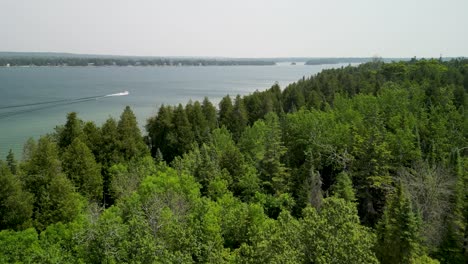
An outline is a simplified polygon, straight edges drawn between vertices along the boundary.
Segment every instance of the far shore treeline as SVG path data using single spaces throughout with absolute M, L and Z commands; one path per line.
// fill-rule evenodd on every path
M 264 66 L 275 65 L 279 62 L 300 62 L 306 65 L 317 65 L 347 63 L 362 63 L 371 62 L 377 58 L 371 57 L 327 58 L 312 58 L 302 57 L 280 58 L 235 58 L 213 57 L 155 57 L 133 56 L 92 55 L 88 55 L 65 53 L 49 53 L 5 52 L 0 52 L 0 67 L 31 66 Z M 380 59 L 386 62 L 397 61 L 405 61 L 410 60 L 407 58 L 386 58 Z
M 275 61 L 266 61 L 251 59 L 231 60 L 233 59 L 201 59 L 195 58 L 191 59 L 171 58 L 119 58 L 75 57 L 0 57 L 0 66 L 71 66 L 233 66 L 237 65 L 242 66 L 258 66 L 275 65 Z
M 225 96 L 216 108 L 207 97 L 201 102 L 161 106 L 157 114 L 146 121 L 146 133 L 142 134 L 130 107 L 126 107 L 118 120 L 110 118 L 102 125 L 80 119 L 75 112 L 69 113 L 65 124 L 57 126 L 54 132 L 26 142 L 21 160 L 10 152 L 0 164 L 0 263 L 350 263 L 441 263 L 462 264 L 468 262 L 468 59 L 414 60 L 388 63 L 375 59 L 361 65 L 324 70 L 316 75 L 304 78 L 282 89 L 276 84 L 269 89 L 244 96 Z

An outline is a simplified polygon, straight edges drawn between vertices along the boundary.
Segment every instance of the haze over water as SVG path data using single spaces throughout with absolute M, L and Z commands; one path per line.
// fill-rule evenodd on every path
M 220 66 L 198 67 L 22 67 L 0 68 L 0 157 L 4 158 L 9 149 L 13 149 L 18 158 L 21 157 L 23 145 L 29 137 L 37 138 L 41 135 L 52 132 L 55 126 L 64 124 L 67 113 L 74 111 L 85 121 L 94 121 L 100 126 L 109 116 L 118 119 L 125 106 L 129 105 L 136 114 L 142 133 L 147 118 L 156 114 L 160 104 L 172 105 L 180 103 L 185 104 L 190 100 L 202 100 L 206 96 L 216 105 L 222 97 L 229 93 L 232 97 L 238 94 L 244 95 L 255 91 L 269 89 L 276 81 L 283 88 L 288 84 L 317 73 L 323 69 L 347 66 L 342 64 L 309 66 L 303 65 L 290 66 L 287 62 L 276 66 Z M 105 96 L 128 91 L 128 96 Z M 28 105 L 23 107 L 10 107 L 10 106 Z

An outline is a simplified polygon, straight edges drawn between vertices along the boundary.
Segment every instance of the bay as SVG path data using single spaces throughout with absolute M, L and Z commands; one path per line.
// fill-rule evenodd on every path
M 185 104 L 190 100 L 202 100 L 206 96 L 216 105 L 226 93 L 232 96 L 249 94 L 257 90 L 261 91 L 269 88 L 276 82 L 283 88 L 290 83 L 317 73 L 324 69 L 346 66 L 348 64 L 318 65 L 311 66 L 286 63 L 281 63 L 274 66 L 245 66 L 169 67 L 20 67 L 0 68 L 0 159 L 4 159 L 9 149 L 13 150 L 17 157 L 21 157 L 23 145 L 29 137 L 38 138 L 42 135 L 52 132 L 57 125 L 64 124 L 67 113 L 75 111 L 81 119 L 93 121 L 100 126 L 109 116 L 118 119 L 125 106 L 129 105 L 135 113 L 142 131 L 147 119 L 156 114 L 161 104 L 172 105 L 181 103 Z M 105 96 L 125 92 L 130 92 L 125 96 Z

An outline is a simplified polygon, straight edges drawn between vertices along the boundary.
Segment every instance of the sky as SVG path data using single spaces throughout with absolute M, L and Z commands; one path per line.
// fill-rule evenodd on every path
M 374 56 L 389 57 L 449 57 L 468 56 L 468 0 L 330 0 L 326 1 L 306 0 L 167 0 L 0 0 L 0 51 L 43 52 L 62 52 L 115 55 L 241 57 L 370 57 Z

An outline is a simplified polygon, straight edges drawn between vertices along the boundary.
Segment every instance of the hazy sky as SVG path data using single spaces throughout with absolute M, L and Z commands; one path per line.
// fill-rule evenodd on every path
M 0 51 L 47 51 L 100 54 L 175 56 L 276 57 L 303 56 L 319 57 L 358 56 L 409 57 L 468 56 L 468 0 L 327 0 L 286 0 L 282 1 L 268 0 L 125 0 L 0 0 Z

